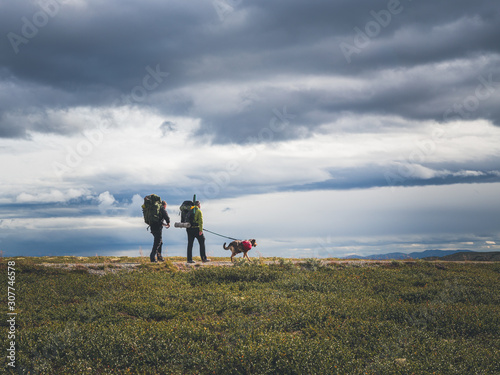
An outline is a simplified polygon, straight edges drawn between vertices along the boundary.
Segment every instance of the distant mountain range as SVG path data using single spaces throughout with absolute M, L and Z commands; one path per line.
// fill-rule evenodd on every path
M 396 260 L 409 259 L 420 259 L 433 260 L 437 259 L 444 260 L 453 260 L 457 261 L 462 260 L 474 260 L 478 261 L 482 260 L 493 261 L 500 261 L 500 252 L 476 252 L 468 250 L 427 250 L 420 252 L 413 252 L 408 254 L 399 252 L 383 254 L 378 254 L 364 257 L 360 256 L 353 256 L 345 257 L 345 259 L 356 259 L 379 260 L 387 260 L 392 259 Z

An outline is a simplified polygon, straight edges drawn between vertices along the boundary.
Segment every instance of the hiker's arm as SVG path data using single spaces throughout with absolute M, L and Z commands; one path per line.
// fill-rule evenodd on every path
M 161 212 L 162 220 L 165 220 L 167 228 L 170 226 L 170 219 L 168 215 L 168 214 L 164 208 L 163 208 L 159 211 Z
M 203 229 L 203 217 L 202 213 L 200 209 L 197 209 L 196 212 L 195 216 L 195 220 L 194 220 L 196 224 L 197 224 L 199 228 L 199 232 L 202 233 Z
M 162 211 L 163 218 L 167 224 L 170 224 L 170 219 L 168 214 L 164 208 Z

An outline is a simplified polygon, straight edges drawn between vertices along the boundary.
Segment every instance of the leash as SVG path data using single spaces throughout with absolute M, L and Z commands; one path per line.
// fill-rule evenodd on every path
M 233 240 L 240 241 L 242 240 L 238 239 L 227 236 L 222 235 L 211 231 L 204 228 L 203 227 L 203 231 L 205 231 L 221 237 Z

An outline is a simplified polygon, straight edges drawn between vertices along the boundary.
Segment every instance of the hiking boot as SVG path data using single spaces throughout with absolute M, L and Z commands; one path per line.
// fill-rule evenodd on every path
M 150 260 L 152 263 L 157 263 L 158 261 L 154 259 Z
M 165 261 L 163 257 L 162 256 L 158 256 L 157 258 L 158 262 L 164 262 Z
M 212 261 L 209 259 L 205 259 L 201 261 L 203 262 L 203 263 Z
M 196 261 L 190 260 L 188 261 L 187 262 L 187 263 L 192 264 L 196 263 L 194 262 Z

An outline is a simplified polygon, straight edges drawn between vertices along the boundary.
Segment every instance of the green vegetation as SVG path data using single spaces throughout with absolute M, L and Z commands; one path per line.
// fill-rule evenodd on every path
M 56 374 L 383 374 L 500 374 L 500 264 L 405 262 L 330 264 L 314 259 L 295 264 L 288 260 L 276 259 L 270 265 L 258 260 L 249 263 L 240 260 L 232 267 L 200 267 L 178 272 L 171 261 L 160 264 L 143 264 L 133 270 L 118 269 L 116 264 L 138 260 L 133 258 L 115 260 L 99 257 L 97 271 L 109 271 L 102 274 L 89 273 L 90 269 L 82 266 L 66 269 L 41 265 L 47 258 L 2 258 L 0 265 L 0 280 L 5 292 L 7 284 L 7 260 L 16 260 L 17 368 L 6 373 Z M 97 260 L 68 258 L 66 263 L 89 263 Z M 2 312 L 7 310 L 7 299 L 4 291 L 1 298 Z M 4 315 L 1 325 L 7 342 L 7 323 Z M 7 364 L 3 354 L 2 368 Z
M 436 259 L 447 261 L 491 261 L 500 262 L 500 252 L 474 252 L 461 252 L 441 257 Z M 425 258 L 428 259 L 435 259 L 433 258 Z

